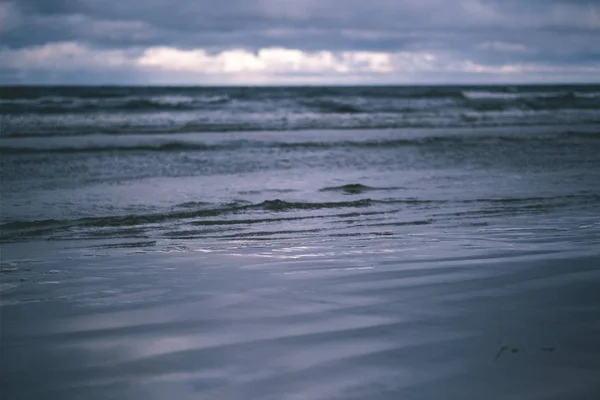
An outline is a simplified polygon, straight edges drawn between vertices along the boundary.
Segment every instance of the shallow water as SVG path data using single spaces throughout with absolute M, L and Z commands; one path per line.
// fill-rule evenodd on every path
M 449 88 L 399 94 L 391 89 L 274 90 L 212 89 L 208 91 L 103 88 L 2 90 L 3 127 L 1 145 L 1 369 L 2 397 L 20 399 L 46 398 L 393 399 L 485 398 L 500 399 L 596 399 L 600 391 L 600 327 L 596 318 L 600 310 L 600 143 L 596 87 Z M 246 130 L 185 125 L 186 118 L 201 119 L 216 115 L 242 120 Z M 297 122 L 310 105 L 315 129 L 300 124 L 281 129 L 274 122 L 285 112 Z M 394 122 L 409 117 L 421 121 L 419 127 L 390 126 L 389 108 L 412 103 L 412 112 L 395 109 Z M 107 114 L 119 129 L 108 130 Z M 460 117 L 476 112 L 477 122 Z

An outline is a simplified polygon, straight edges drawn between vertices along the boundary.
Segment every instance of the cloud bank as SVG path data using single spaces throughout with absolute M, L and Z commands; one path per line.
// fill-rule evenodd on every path
M 0 2 L 0 78 L 2 83 L 153 84 L 374 84 L 537 82 L 600 82 L 600 6 L 597 1 L 575 0 L 412 0 L 408 1 L 374 0 L 368 2 L 353 0 L 223 0 L 218 2 L 185 0 L 174 2 L 163 0 L 98 1 L 92 0 L 20 0 Z

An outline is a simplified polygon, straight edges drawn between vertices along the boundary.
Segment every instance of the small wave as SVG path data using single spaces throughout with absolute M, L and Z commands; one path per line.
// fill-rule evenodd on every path
M 144 248 L 151 247 L 155 246 L 157 242 L 155 241 L 141 241 L 139 242 L 129 242 L 110 244 L 102 245 L 99 247 L 104 248 Z
M 262 189 L 260 190 L 254 190 L 240 191 L 239 194 L 244 195 L 256 195 L 266 193 L 282 193 L 280 194 L 296 192 L 298 190 L 294 189 Z
M 371 190 L 375 190 L 375 188 L 360 184 L 347 184 L 342 186 L 326 187 L 319 190 L 322 191 L 333 191 L 342 192 L 345 194 L 359 194 Z
M 121 227 L 130 228 L 145 225 L 163 223 L 171 221 L 186 221 L 193 225 L 204 225 L 235 224 L 240 222 L 234 220 L 230 222 L 226 220 L 217 221 L 197 220 L 202 218 L 213 217 L 256 210 L 280 212 L 289 211 L 354 208 L 370 206 L 374 202 L 370 199 L 363 199 L 355 201 L 339 202 L 291 202 L 277 199 L 257 203 L 243 202 L 228 203 L 217 207 L 186 211 L 176 211 L 163 213 L 123 215 L 65 220 L 13 221 L 0 225 L 0 240 L 9 241 L 16 238 L 45 236 L 72 230 L 93 230 L 99 228 L 110 228 Z
M 225 213 L 232 212 L 246 208 L 248 206 L 232 205 L 225 205 L 222 207 L 209 209 L 189 211 L 179 211 L 168 213 L 142 214 L 135 214 L 119 216 L 95 217 L 90 217 L 71 220 L 48 220 L 26 221 L 14 221 L 0 225 L 0 229 L 3 233 L 8 232 L 22 230 L 34 230 L 42 232 L 41 228 L 53 230 L 71 228 L 75 227 L 86 228 L 125 227 L 164 222 L 170 220 L 189 219 L 201 217 L 208 217 L 221 215 Z
M 371 205 L 373 201 L 370 199 L 364 199 L 355 201 L 343 202 L 325 202 L 319 203 L 297 202 L 291 202 L 283 201 L 279 199 L 268 200 L 255 206 L 270 211 L 303 210 L 310 210 L 328 208 L 364 207 Z
M 260 238 L 266 240 L 271 240 L 275 237 L 286 236 L 292 235 L 297 240 L 302 234 L 313 233 L 321 232 L 321 229 L 300 229 L 298 230 L 286 230 L 270 231 L 250 232 L 246 232 L 223 235 L 219 235 L 216 237 L 223 239 L 251 238 L 259 239 Z
M 394 190 L 399 188 L 393 187 L 386 187 L 382 188 L 378 187 L 373 187 L 357 183 L 353 184 L 349 184 L 338 186 L 326 187 L 319 190 L 325 192 L 331 191 L 334 192 L 340 192 L 346 194 L 360 194 L 369 191 L 375 191 Z

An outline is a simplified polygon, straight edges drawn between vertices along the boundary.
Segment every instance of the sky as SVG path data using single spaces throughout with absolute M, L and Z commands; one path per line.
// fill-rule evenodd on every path
M 0 0 L 0 84 L 173 84 L 177 85 L 384 84 L 545 83 L 600 83 L 600 0 Z

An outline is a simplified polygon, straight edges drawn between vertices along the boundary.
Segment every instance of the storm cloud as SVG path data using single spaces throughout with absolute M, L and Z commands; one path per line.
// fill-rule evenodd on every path
M 182 0 L 174 2 L 166 0 L 19 0 L 0 2 L 0 59 L 2 83 L 172 83 L 177 84 L 384 83 L 545 82 L 599 82 L 600 75 L 600 2 L 585 0 L 304 0 Z

